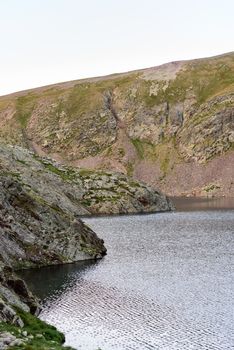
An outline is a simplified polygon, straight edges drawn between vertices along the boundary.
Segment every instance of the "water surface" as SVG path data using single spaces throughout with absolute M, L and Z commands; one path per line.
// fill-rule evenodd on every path
M 227 210 L 234 209 L 234 198 L 230 197 L 231 198 L 222 197 L 218 198 L 212 197 L 214 198 L 202 197 L 172 197 L 172 200 L 176 207 L 177 212 L 178 211 L 191 211 L 212 210 Z
M 81 350 L 95 350 L 99 347 L 103 350 L 147 349 L 174 350 L 228 350 L 234 348 L 233 326 L 234 322 L 233 312 L 234 248 L 233 240 L 234 226 L 234 211 L 230 210 L 201 211 L 166 213 L 138 216 L 128 216 L 84 219 L 105 241 L 109 253 L 104 259 L 96 263 L 90 262 L 27 271 L 25 277 L 34 291 L 43 298 L 43 307 L 41 318 L 57 326 L 66 336 L 67 344 Z

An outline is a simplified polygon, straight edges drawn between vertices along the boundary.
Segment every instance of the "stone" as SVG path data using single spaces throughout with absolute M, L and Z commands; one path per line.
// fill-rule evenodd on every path
M 36 334 L 35 337 L 41 339 L 39 338 L 43 338 L 45 337 L 41 334 Z
M 21 339 L 16 339 L 14 340 L 8 345 L 13 346 L 21 346 L 25 345 L 24 341 Z
M 15 325 L 21 327 L 25 326 L 24 325 L 23 321 L 21 319 L 16 313 L 11 306 L 7 304 L 4 300 L 0 298 L 0 321 L 7 322 Z
M 0 333 L 0 343 L 2 343 L 4 345 L 9 345 L 14 341 L 16 340 L 16 337 L 9 332 L 4 332 Z

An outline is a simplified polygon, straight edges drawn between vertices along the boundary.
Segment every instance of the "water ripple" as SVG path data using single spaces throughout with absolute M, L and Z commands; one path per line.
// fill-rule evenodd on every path
M 233 287 L 234 271 L 233 252 L 234 212 L 230 211 L 224 212 L 207 212 L 164 214 L 144 216 L 90 219 L 86 221 L 105 239 L 109 255 L 102 261 L 84 268 L 75 268 L 64 275 L 59 286 L 56 278 L 56 286 L 45 300 L 41 318 L 55 325 L 66 334 L 67 344 L 82 350 L 95 350 L 99 347 L 103 350 L 149 350 L 234 350 L 233 313 L 233 304 L 234 294 Z M 50 273 L 51 278 L 55 278 L 55 274 Z

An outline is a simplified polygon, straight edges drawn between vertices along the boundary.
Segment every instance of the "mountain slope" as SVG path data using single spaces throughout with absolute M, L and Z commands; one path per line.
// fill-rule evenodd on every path
M 117 170 L 144 181 L 172 195 L 190 194 L 201 195 L 208 194 L 234 196 L 233 175 L 234 145 L 234 53 L 203 59 L 170 63 L 157 67 L 121 74 L 58 84 L 0 97 L 0 136 L 5 142 L 18 144 L 33 150 L 42 155 L 48 155 L 66 164 L 93 169 Z

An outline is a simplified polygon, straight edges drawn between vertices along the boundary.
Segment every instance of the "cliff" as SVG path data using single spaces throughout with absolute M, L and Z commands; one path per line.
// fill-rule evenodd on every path
M 60 189 L 60 184 L 56 179 L 57 175 L 52 174 L 43 170 L 44 166 L 38 160 L 34 160 L 32 155 L 18 148 L 0 147 L 0 230 L 2 238 L 0 244 L 0 258 L 5 264 L 17 269 L 24 267 L 31 267 L 41 265 L 56 264 L 92 258 L 98 258 L 105 254 L 105 248 L 102 240 L 97 237 L 98 236 L 79 219 L 77 215 L 86 213 L 86 210 L 78 203 L 73 203 L 68 199 L 69 191 L 68 187 L 67 197 L 64 192 L 65 188 Z
M 0 349 L 27 349 L 49 349 L 53 348 L 60 349 L 65 337 L 53 327 L 41 321 L 37 317 L 39 310 L 38 300 L 29 291 L 24 281 L 15 275 L 14 270 L 31 267 L 65 263 L 81 260 L 101 258 L 106 252 L 103 241 L 77 217 L 79 213 L 87 213 L 84 207 L 77 205 L 77 214 L 74 208 L 70 208 L 67 202 L 62 203 L 62 194 L 55 190 L 56 185 L 49 187 L 53 180 L 53 175 L 50 179 L 50 174 L 43 173 L 39 160 L 26 166 L 26 160 L 33 162 L 33 155 L 19 148 L 0 147 L 0 274 Z M 61 201 L 61 205 L 55 205 Z M 43 190 L 46 195 L 43 197 Z
M 12 348 L 51 349 L 52 344 L 56 349 L 61 349 L 65 337 L 53 327 L 42 322 L 33 314 L 37 315 L 39 311 L 38 300 L 31 294 L 23 280 L 17 277 L 14 272 L 20 269 L 25 268 L 67 263 L 87 259 L 98 259 L 103 257 L 106 253 L 104 242 L 86 225 L 81 221 L 80 216 L 95 214 L 111 214 L 164 211 L 172 210 L 173 206 L 168 198 L 159 192 L 122 174 L 65 167 L 50 159 L 40 157 L 34 153 L 20 147 L 0 144 L 0 291 L 0 349 Z
M 0 136 L 4 142 L 18 144 L 34 151 L 40 155 L 47 155 L 65 164 L 94 170 L 115 171 L 130 175 L 137 180 L 141 180 L 171 195 L 217 195 L 234 196 L 233 174 L 234 149 L 234 52 L 216 57 L 170 63 L 160 66 L 127 73 L 62 83 L 0 97 Z

